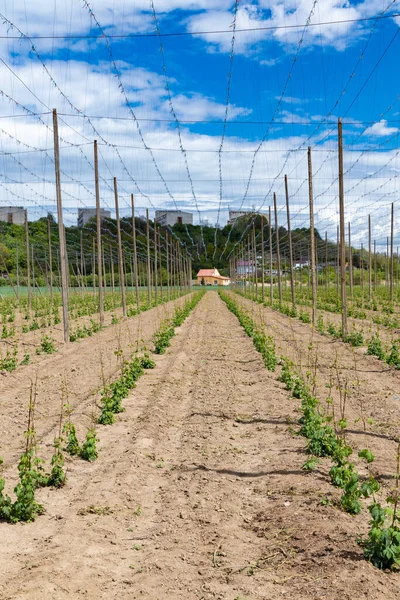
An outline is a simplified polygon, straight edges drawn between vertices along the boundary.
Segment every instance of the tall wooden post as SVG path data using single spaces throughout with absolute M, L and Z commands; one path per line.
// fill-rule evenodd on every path
M 273 194 L 274 202 L 275 223 L 276 231 L 276 243 L 277 257 L 278 279 L 278 287 L 279 299 L 280 305 L 282 302 L 282 297 L 281 274 L 281 265 L 280 256 L 279 233 L 279 228 L 278 217 L 276 197 L 276 193 Z
M 261 254 L 262 276 L 262 301 L 264 304 L 265 298 L 265 258 L 264 237 L 264 217 L 265 216 L 261 215 Z M 236 271 L 235 273 L 235 281 L 236 279 Z M 236 266 L 236 270 L 237 272 L 237 268 Z
M 290 274 L 291 290 L 291 294 L 292 304 L 295 305 L 295 289 L 294 280 L 293 257 L 293 253 L 292 240 L 290 218 L 289 196 L 288 187 L 288 183 L 287 176 L 286 173 L 284 177 L 285 185 L 286 204 L 287 214 L 287 219 L 289 246 L 289 256 Z
M 393 246 L 394 242 L 394 202 L 391 205 L 391 226 L 390 249 L 390 301 L 393 302 L 393 294 L 394 274 L 394 254 L 393 250 L 394 250 Z
M 368 216 L 368 269 L 369 295 L 369 299 L 370 303 L 372 299 L 372 257 L 371 236 L 371 217 L 369 214 Z
M 149 220 L 149 216 L 148 209 L 146 209 L 146 225 L 147 247 L 147 283 L 148 297 L 148 301 L 149 307 L 151 304 L 151 275 L 150 252 L 150 241 Z
M 312 297 L 312 322 L 315 326 L 316 318 L 316 284 L 315 261 L 315 244 L 314 221 L 313 196 L 312 166 L 311 148 L 312 147 L 308 147 L 308 171 L 309 193 L 309 203 L 310 225 L 310 244 L 311 266 L 311 275 Z
M 272 255 L 272 234 L 271 213 L 271 206 L 269 206 L 269 249 L 270 277 L 270 302 L 272 306 L 273 300 L 273 275 L 272 268 L 273 264 Z
M 98 155 L 97 141 L 96 139 L 94 142 L 94 157 L 95 179 L 96 210 L 96 229 L 97 247 L 98 279 L 99 307 L 99 314 L 100 324 L 103 325 L 104 321 L 104 307 L 103 292 L 102 269 L 102 255 L 101 232 L 100 198 L 99 185 Z
M 117 180 L 114 176 L 114 192 L 115 204 L 117 227 L 118 255 L 119 271 L 119 280 L 121 293 L 123 313 L 125 317 L 127 313 L 126 304 L 125 287 L 124 272 L 123 257 L 122 248 L 121 233 L 119 213 L 118 197 Z
M 53 123 L 54 145 L 54 159 L 55 167 L 56 189 L 58 223 L 60 247 L 60 255 L 61 277 L 63 313 L 64 340 L 67 344 L 69 341 L 69 326 L 68 303 L 68 260 L 66 246 L 65 232 L 63 222 L 62 200 L 61 189 L 60 166 L 59 141 L 58 130 L 58 121 L 56 109 L 53 109 Z
M 135 291 L 136 297 L 136 301 L 137 309 L 139 309 L 140 302 L 139 297 L 138 272 L 137 246 L 136 235 L 135 213 L 134 200 L 134 196 L 135 195 L 131 194 L 131 200 L 132 222 L 132 232 L 133 250 L 134 272 Z
M 341 278 L 341 293 L 342 315 L 342 330 L 343 340 L 347 339 L 347 309 L 346 286 L 346 260 L 345 237 L 344 203 L 344 185 L 343 162 L 343 148 L 342 125 L 341 119 L 338 120 L 338 150 L 339 158 L 338 162 L 339 172 L 339 202 L 340 224 L 340 256 Z

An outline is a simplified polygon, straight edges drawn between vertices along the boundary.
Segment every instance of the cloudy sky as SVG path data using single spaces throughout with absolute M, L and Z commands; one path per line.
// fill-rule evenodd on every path
M 342 117 L 344 123 L 346 218 L 353 223 L 354 239 L 366 243 L 367 214 L 372 214 L 373 236 L 379 244 L 386 244 L 391 201 L 399 212 L 399 165 L 400 101 L 398 57 L 400 52 L 400 8 L 394 0 L 339 1 L 335 0 L 240 0 L 114 0 L 42 0 L 38 2 L 6 0 L 0 1 L 0 138 L 1 142 L 0 205 L 25 205 L 34 219 L 55 208 L 52 116 L 50 110 L 57 107 L 59 115 L 63 199 L 66 224 L 76 223 L 77 208 L 94 205 L 93 139 L 99 140 L 102 206 L 113 208 L 113 176 L 117 177 L 123 216 L 129 212 L 129 195 L 134 192 L 139 213 L 157 208 L 179 208 L 193 212 L 195 221 L 226 224 L 229 209 L 253 209 L 266 212 L 276 191 L 281 222 L 286 222 L 283 176 L 288 174 L 293 226 L 308 226 L 307 146 L 312 146 L 316 223 L 322 234 L 335 239 L 338 209 L 337 152 L 337 118 Z

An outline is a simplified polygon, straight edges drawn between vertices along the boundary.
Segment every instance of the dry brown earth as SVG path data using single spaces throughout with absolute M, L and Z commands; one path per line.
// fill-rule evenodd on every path
M 277 373 L 268 373 L 248 337 L 214 291 L 207 294 L 180 329 L 166 355 L 156 358 L 157 366 L 140 379 L 135 390 L 125 402 L 126 410 L 115 425 L 99 429 L 101 452 L 95 464 L 69 460 L 67 485 L 61 491 L 41 490 L 38 495 L 47 512 L 33 524 L 0 525 L 2 540 L 0 548 L 0 596 L 1 600 L 85 598 L 164 600 L 209 600 L 306 599 L 353 600 L 398 599 L 400 575 L 380 572 L 365 561 L 355 535 L 366 530 L 367 512 L 353 518 L 333 506 L 339 494 L 328 482 L 327 464 L 308 476 L 300 468 L 305 459 L 303 439 L 292 434 L 298 405 L 277 381 Z M 276 327 L 276 312 L 265 316 Z

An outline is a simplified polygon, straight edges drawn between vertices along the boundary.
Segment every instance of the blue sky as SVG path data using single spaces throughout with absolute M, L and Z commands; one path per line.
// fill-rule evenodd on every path
M 337 142 L 335 120 L 340 116 L 344 118 L 346 218 L 354 223 L 354 237 L 365 241 L 367 215 L 371 213 L 377 243 L 386 241 L 390 203 L 398 197 L 400 111 L 398 62 L 400 38 L 396 3 L 389 0 L 366 0 L 362 2 L 291 0 L 284 2 L 258 0 L 238 2 L 235 21 L 235 3 L 229 0 L 169 0 L 109 1 L 45 0 L 27 5 L 23 0 L 3 0 L 0 12 L 3 17 L 0 70 L 3 95 L 0 99 L 1 135 L 0 204 L 27 205 L 33 218 L 54 205 L 55 198 L 51 116 L 48 110 L 56 106 L 60 114 L 63 195 L 66 223 L 74 223 L 78 207 L 94 205 L 92 139 L 99 139 L 102 204 L 113 207 L 112 176 L 118 177 L 123 214 L 128 214 L 129 194 L 134 192 L 139 211 L 178 207 L 192 211 L 195 218 L 225 224 L 229 207 L 266 210 L 272 202 L 272 191 L 277 193 L 281 219 L 285 223 L 283 175 L 288 173 L 294 226 L 307 225 L 307 145 L 312 147 L 317 228 L 334 238 L 337 224 Z M 159 36 L 86 38 L 90 35 L 122 36 L 155 33 L 154 8 L 160 33 L 183 33 L 187 35 L 161 37 L 162 55 Z M 225 128 L 224 121 L 228 96 L 229 102 Z M 232 45 L 233 23 L 237 28 Z M 22 34 L 23 40 L 11 39 Z

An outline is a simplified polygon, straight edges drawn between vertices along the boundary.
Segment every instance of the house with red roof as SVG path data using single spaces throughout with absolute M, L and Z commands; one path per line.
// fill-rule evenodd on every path
M 221 276 L 218 270 L 215 268 L 213 269 L 200 269 L 196 276 L 198 285 L 213 285 L 224 286 L 229 285 L 231 281 L 229 277 Z

